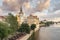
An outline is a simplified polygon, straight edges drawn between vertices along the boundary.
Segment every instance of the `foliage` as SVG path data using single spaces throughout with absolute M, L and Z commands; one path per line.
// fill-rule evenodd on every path
M 31 30 L 34 30 L 36 28 L 36 24 L 32 24 L 31 26 Z
M 51 23 L 47 22 L 46 21 L 45 26 L 49 26 L 50 24 Z
M 49 21 L 43 20 L 45 21 L 41 21 L 40 24 L 45 24 L 41 26 L 43 27 L 43 26 L 47 27 L 45 26 L 50 26 L 50 25 L 55 23 L 53 21 Z
M 0 22 L 0 36 L 1 40 L 3 40 L 3 38 L 7 37 L 9 33 L 8 34 L 9 29 L 8 31 L 9 28 L 7 24 L 5 23 Z
M 31 33 L 30 32 L 30 28 L 28 24 L 26 23 L 22 23 L 18 31 L 21 32 Z
M 45 23 L 45 26 L 48 26 L 55 23 L 51 21 L 49 21 Z
M 39 24 L 45 24 L 42 20 Z
M 17 30 L 18 29 L 18 25 L 17 18 L 13 15 L 10 13 L 9 13 L 6 19 L 6 21 L 9 25 L 10 24 L 11 31 L 13 31 L 13 32 Z

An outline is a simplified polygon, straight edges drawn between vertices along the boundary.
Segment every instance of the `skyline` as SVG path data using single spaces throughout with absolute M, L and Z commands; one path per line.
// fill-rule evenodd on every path
M 30 14 L 33 13 L 34 15 L 37 15 L 39 18 L 41 18 L 41 19 L 52 19 L 53 20 L 53 19 L 57 19 L 60 20 L 60 14 L 59 14 L 60 12 L 59 12 L 60 11 L 60 7 L 59 4 L 60 4 L 60 0 L 28 0 L 27 2 L 26 0 L 19 0 L 17 1 L 17 0 L 0 0 L 0 15 L 6 15 L 8 12 L 14 12 L 15 13 L 16 12 L 17 13 L 17 11 L 19 11 L 20 7 L 22 5 L 23 8 L 23 11 L 26 15 L 29 15 Z M 14 3 L 13 2 L 14 2 Z M 13 3 L 13 4 L 12 4 Z M 43 5 L 44 5 L 44 6 Z M 56 20 L 57 21 L 57 20 Z

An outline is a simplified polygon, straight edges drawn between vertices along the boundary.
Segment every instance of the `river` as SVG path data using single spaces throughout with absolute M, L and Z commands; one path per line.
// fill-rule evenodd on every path
M 53 25 L 52 25 L 48 27 L 44 27 L 40 28 L 39 35 L 39 40 L 60 40 L 60 24 L 55 24 Z

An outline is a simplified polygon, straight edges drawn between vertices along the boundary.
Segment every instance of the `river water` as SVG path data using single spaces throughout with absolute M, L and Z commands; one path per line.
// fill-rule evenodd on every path
M 60 24 L 56 24 L 52 25 L 48 27 L 42 27 L 39 32 L 39 40 L 60 40 Z

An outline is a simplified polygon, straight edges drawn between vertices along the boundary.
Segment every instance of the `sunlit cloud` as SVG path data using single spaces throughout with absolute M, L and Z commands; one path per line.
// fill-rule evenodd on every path
M 37 15 L 39 18 L 42 18 L 45 19 L 46 17 L 47 19 L 57 18 L 57 17 L 60 17 L 60 14 L 58 12 L 55 12 L 55 13 L 53 11 L 55 7 L 55 11 L 57 9 L 57 11 L 58 11 L 59 8 L 60 8 L 59 4 L 60 4 L 60 2 L 57 3 L 56 2 L 51 3 L 51 0 L 3 0 L 3 8 L 2 9 L 6 11 L 13 11 L 14 12 L 15 11 L 16 12 L 16 11 L 19 11 L 21 5 L 23 7 L 23 10 L 26 14 L 30 14 L 33 13 L 34 15 Z M 51 13 L 50 14 L 45 14 L 48 13 L 48 12 L 51 11 L 50 9 L 52 9 L 53 14 Z M 50 10 L 48 11 L 48 9 Z M 53 5 L 53 4 L 55 4 Z M 53 6 L 51 7 L 51 6 Z M 49 9 L 49 8 L 51 8 Z M 52 4 L 52 5 L 51 5 Z M 58 4 L 58 5 L 57 4 Z M 47 10 L 47 11 L 46 10 Z M 58 14 L 57 14 L 58 13 Z M 55 16 L 56 15 L 56 16 Z
M 31 7 L 29 2 L 25 2 L 24 4 L 25 8 L 30 9 Z
M 8 2 L 11 0 L 2 0 Z
M 47 0 L 46 2 L 44 2 L 44 4 L 43 3 L 41 4 L 40 2 L 41 2 L 41 0 L 28 0 L 27 2 L 26 0 L 5 0 L 3 1 L 3 7 L 4 7 L 4 9 L 9 10 L 9 11 L 15 11 L 15 10 L 19 10 L 21 5 L 24 5 L 25 6 L 25 9 L 29 9 L 32 8 L 34 12 L 34 10 L 40 10 L 41 11 L 42 9 L 44 9 L 44 8 L 48 8 L 49 4 L 50 3 L 49 0 Z M 43 2 L 44 0 L 42 0 Z M 43 4 L 43 5 L 42 4 Z M 43 6 L 44 5 L 44 6 Z M 36 12 L 36 11 L 35 11 Z
M 39 5 L 38 3 L 37 10 L 40 11 L 41 11 L 48 8 L 50 4 L 50 0 L 41 0 L 40 3 Z
M 19 6 L 17 2 L 15 1 L 17 0 L 4 0 L 3 3 L 3 9 L 7 11 L 15 11 L 19 9 Z
M 48 8 L 50 5 L 50 0 L 47 0 L 44 5 L 44 7 Z
M 1 13 L 0 14 L 5 13 L 3 12 L 14 12 L 15 13 L 20 10 L 21 5 L 23 9 L 23 12 L 27 14 L 28 15 L 32 13 L 32 14 L 37 15 L 41 20 L 41 18 L 44 19 L 51 19 L 55 18 L 53 19 L 58 18 L 60 17 L 60 13 L 59 15 L 60 11 L 59 13 L 60 8 L 59 3 L 60 5 L 60 0 L 3 0 L 2 4 L 3 4 L 1 9 L 0 10 Z M 55 11 L 56 11 L 56 12 L 55 13 Z M 51 12 L 51 13 L 50 14 L 50 12 Z M 8 13 L 6 13 L 6 14 L 7 14 Z

